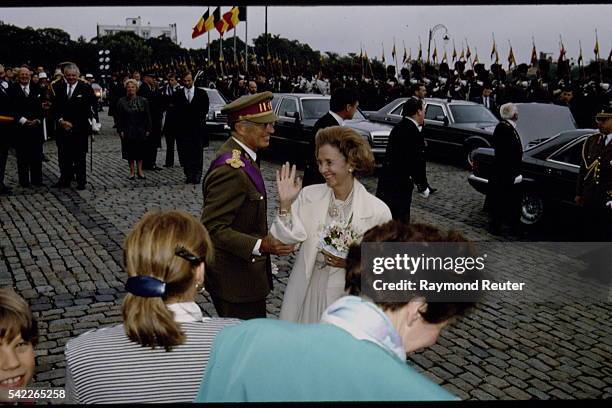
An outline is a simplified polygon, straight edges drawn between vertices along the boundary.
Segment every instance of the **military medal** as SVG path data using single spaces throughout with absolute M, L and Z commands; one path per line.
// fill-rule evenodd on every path
M 230 165 L 232 167 L 237 169 L 245 166 L 245 163 L 240 159 L 241 153 L 241 151 L 237 149 L 233 149 L 232 152 L 232 157 L 227 159 L 226 159 L 225 163 Z

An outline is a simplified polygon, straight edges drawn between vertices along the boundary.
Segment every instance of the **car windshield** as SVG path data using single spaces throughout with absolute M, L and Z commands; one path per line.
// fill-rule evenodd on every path
M 455 123 L 471 123 L 488 122 L 495 123 L 499 121 L 497 119 L 488 109 L 481 105 L 450 105 L 450 109 L 453 115 Z
M 303 115 L 303 120 L 314 119 L 318 119 L 325 115 L 330 109 L 330 99 L 308 98 L 310 99 L 302 99 Z M 353 120 L 364 120 L 365 118 L 361 112 L 358 109 L 353 116 Z
M 207 92 L 209 99 L 209 103 L 212 104 L 220 105 L 224 105 L 227 103 L 219 93 L 218 91 L 214 90 L 208 90 L 205 92 Z

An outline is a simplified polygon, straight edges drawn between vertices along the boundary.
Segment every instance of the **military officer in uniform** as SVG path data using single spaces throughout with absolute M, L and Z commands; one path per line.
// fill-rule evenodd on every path
M 586 229 L 586 239 L 600 241 L 612 241 L 612 103 L 608 103 L 596 116 L 599 132 L 588 137 L 583 146 L 580 169 L 577 187 L 576 202 L 584 208 L 584 213 L 587 219 L 584 224 Z
M 256 162 L 258 151 L 268 146 L 277 116 L 273 113 L 271 102 L 273 96 L 270 91 L 242 97 L 225 106 L 221 111 L 228 116 L 228 121 L 232 129 L 231 137 L 222 145 L 204 178 L 203 187 L 203 208 L 201 220 L 209 232 L 215 249 L 215 260 L 207 269 L 205 284 L 219 316 L 245 319 L 266 317 L 266 297 L 272 287 L 270 254 L 286 255 L 294 250 L 294 246 L 283 244 L 268 233 L 267 216 L 267 195 L 262 175 Z

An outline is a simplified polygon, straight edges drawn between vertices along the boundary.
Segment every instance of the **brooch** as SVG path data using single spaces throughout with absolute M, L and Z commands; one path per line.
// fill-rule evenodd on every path
M 235 150 L 232 150 L 232 158 L 226 159 L 225 163 L 230 165 L 232 167 L 237 169 L 245 166 L 245 163 L 240 159 L 241 151 L 237 149 L 233 149 Z

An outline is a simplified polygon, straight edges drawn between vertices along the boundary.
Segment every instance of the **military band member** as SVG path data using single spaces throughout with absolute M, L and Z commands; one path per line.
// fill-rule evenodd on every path
M 256 162 L 258 151 L 268 146 L 274 123 L 278 119 L 271 107 L 272 92 L 265 92 L 241 97 L 223 108 L 222 112 L 228 115 L 228 121 L 232 129 L 231 137 L 222 145 L 204 178 L 203 187 L 203 208 L 201 220 L 209 232 L 215 249 L 215 261 L 208 266 L 205 276 L 205 287 L 210 294 L 219 316 L 245 319 L 266 317 L 266 298 L 272 287 L 270 254 L 287 255 L 294 249 L 294 245 L 284 245 L 268 233 L 267 216 L 267 195 L 262 175 Z
M 587 238 L 597 240 L 612 241 L 612 103 L 608 103 L 596 116 L 599 132 L 588 137 L 583 146 L 580 169 L 577 187 L 576 202 L 584 207 L 587 220 L 585 224 Z

